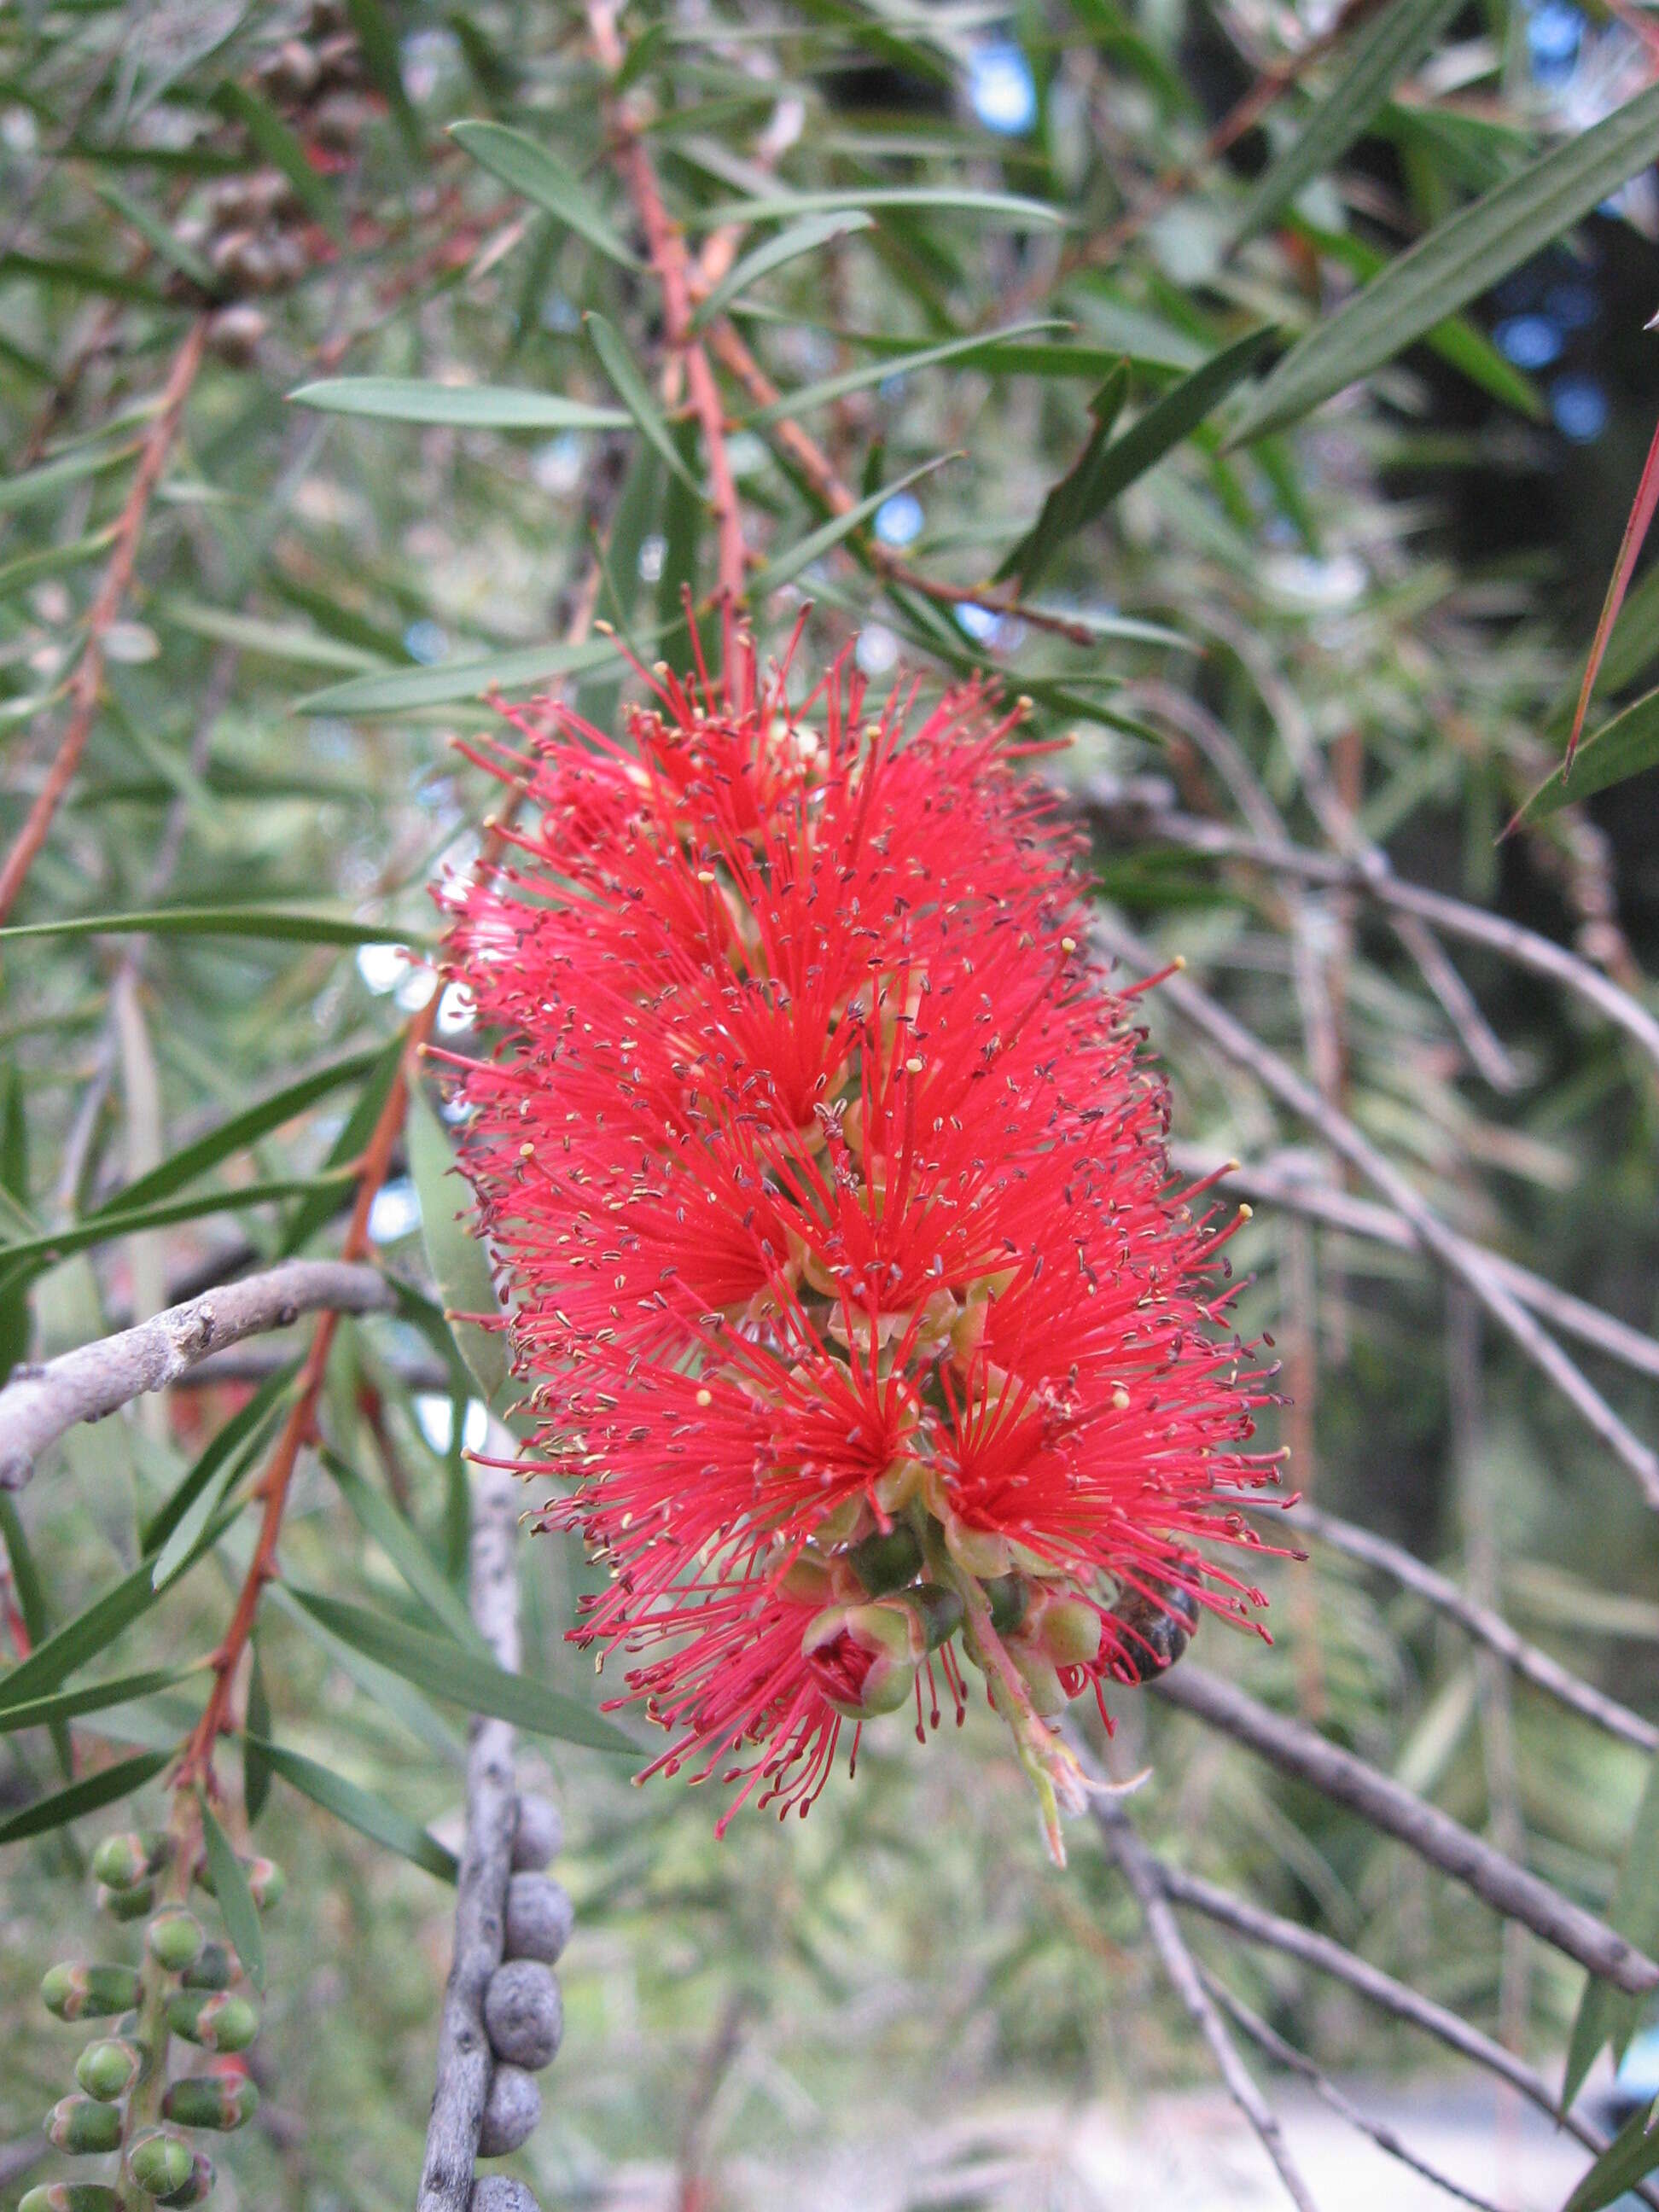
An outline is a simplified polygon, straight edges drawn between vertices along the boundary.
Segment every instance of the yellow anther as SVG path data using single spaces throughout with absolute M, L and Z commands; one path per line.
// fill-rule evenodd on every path
M 714 884 L 718 879 L 714 871 L 705 869 L 696 871 L 696 878 L 699 883 L 705 884 Z
M 910 1056 L 904 1063 L 906 1072 L 914 1076 L 921 1073 L 923 1070 L 926 1062 L 919 1056 Z
M 1060 943 L 1062 951 L 1068 955 L 1077 951 L 1077 939 L 1067 935 L 1061 938 Z
M 1127 1410 L 1129 1407 L 1131 1402 L 1130 1394 L 1125 1387 L 1120 1384 L 1115 1387 L 1111 1394 L 1111 1399 L 1114 1407 L 1120 1412 Z
M 1237 1218 L 1242 1222 L 1247 1222 L 1254 1217 L 1254 1207 L 1247 1203 L 1241 1203 L 1237 1209 Z
M 519 1148 L 519 1154 L 521 1158 L 527 1159 L 533 1158 L 535 1150 L 534 1144 L 526 1140 Z
M 1188 964 L 1186 956 L 1178 953 L 1173 957 L 1170 965 L 1176 972 L 1184 971 Z
M 712 1392 L 706 1388 L 699 1389 L 696 1395 L 696 1403 L 702 1407 L 706 1407 L 712 1404 Z

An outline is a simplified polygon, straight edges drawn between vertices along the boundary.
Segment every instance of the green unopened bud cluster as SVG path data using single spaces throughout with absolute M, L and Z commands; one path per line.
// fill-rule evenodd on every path
M 112 2021 L 114 2027 L 86 2044 L 75 2065 L 77 2093 L 64 2097 L 46 2118 L 44 2132 L 57 2148 L 76 2156 L 119 2155 L 120 2183 L 52 2181 L 27 2192 L 18 2212 L 116 2212 L 145 2199 L 169 2208 L 200 2204 L 214 2190 L 215 2167 L 183 2130 L 231 2131 L 246 2124 L 257 2108 L 258 2094 L 234 2057 L 252 2043 L 259 2025 L 255 2008 L 235 1986 L 241 1970 L 234 1948 L 208 1936 L 197 1915 L 181 1900 L 191 1875 L 211 1895 L 214 1884 L 201 1868 L 174 1864 L 174 1843 L 162 1833 L 134 1830 L 106 1836 L 93 1855 L 100 1904 L 117 1922 L 143 1921 L 144 1965 L 64 1962 L 49 1968 L 40 1986 L 44 2002 L 60 2020 Z M 261 1910 L 280 1899 L 284 1878 L 271 1860 L 255 1856 L 240 1861 L 250 1893 Z M 216 2058 L 205 2069 L 166 2082 L 167 2046 L 173 2038 Z

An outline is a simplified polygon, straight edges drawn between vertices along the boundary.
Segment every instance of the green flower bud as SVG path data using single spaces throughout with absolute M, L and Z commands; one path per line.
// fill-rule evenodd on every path
M 212 2162 L 204 2152 L 197 2151 L 193 2155 L 191 2173 L 179 2189 L 162 2197 L 160 2201 L 166 2207 L 188 2207 L 202 2203 L 210 2196 L 215 2185 L 216 2176 Z
M 143 2046 L 126 2038 L 102 2038 L 88 2044 L 76 2061 L 76 2075 L 79 2087 L 90 2096 L 108 2102 L 118 2101 L 146 2070 L 146 2054 Z
M 117 2191 L 107 2185 L 64 2182 L 61 2181 L 33 2188 L 21 2198 L 17 2212 L 120 2212 L 120 2201 Z
M 1028 1609 L 1031 1594 L 1030 1586 L 1017 1573 L 994 1578 L 984 1585 L 989 1607 L 993 1627 L 999 1635 L 1006 1638 L 1019 1626 Z
M 862 1589 L 872 1598 L 906 1588 L 915 1580 L 921 1567 L 921 1548 L 915 1531 L 906 1523 L 898 1523 L 885 1534 L 874 1534 L 852 1547 L 846 1557 Z
M 275 1862 L 261 1856 L 240 1856 L 240 1861 L 252 1901 L 263 1911 L 277 1905 L 285 1891 L 286 1877 Z M 212 1873 L 204 1863 L 197 1869 L 195 1880 L 210 1895 L 216 1894 Z
M 849 1718 L 864 1719 L 895 1710 L 910 1697 L 924 1644 L 920 1621 L 900 1601 L 890 1598 L 860 1606 L 832 1606 L 816 1616 L 803 1634 L 802 1654 L 823 1694 L 836 1711 Z
M 92 1868 L 98 1879 L 112 1889 L 128 1889 L 159 1870 L 171 1856 L 172 1844 L 166 1835 L 155 1831 L 130 1831 L 113 1833 L 102 1839 L 93 1854 Z
M 167 2090 L 162 2103 L 163 2117 L 186 2127 L 228 2131 L 240 2128 L 255 2114 L 259 2100 L 254 2083 L 244 2074 L 226 2072 L 175 2081 Z
M 155 2128 L 143 2131 L 128 2151 L 126 2165 L 132 2182 L 150 2197 L 166 2199 L 184 2188 L 191 2178 L 195 2157 L 185 2138 L 166 2129 Z
M 1044 1585 L 1035 1593 L 1033 1603 L 1019 1631 L 1021 1641 L 1028 1641 L 1056 1668 L 1087 1667 L 1098 1655 L 1102 1638 L 1101 1610 L 1082 1597 Z
M 121 2142 L 124 2116 L 114 2104 L 99 2101 L 89 2096 L 69 2095 L 59 2100 L 46 2118 L 45 2131 L 49 2141 L 58 2149 L 75 2154 L 99 2154 L 116 2149 Z
M 147 1933 L 147 1946 L 158 1964 L 169 1972 L 182 1972 L 196 1961 L 202 1950 L 204 1940 L 203 1928 L 193 1914 L 181 1906 L 167 1907 L 150 1922 Z
M 138 2005 L 141 1979 L 135 1969 L 121 1965 L 83 1965 L 64 1962 L 50 1967 L 40 1984 L 42 2000 L 52 2013 L 66 2021 L 109 2016 L 126 2013 Z
M 1053 1718 L 1063 1711 L 1070 1699 L 1054 1666 L 1039 1650 L 1016 1638 L 1006 1642 L 1006 1650 L 1024 1685 L 1034 1711 L 1043 1718 Z M 1000 1712 L 1003 1709 L 994 1682 L 992 1686 L 993 1702 Z
M 240 2051 L 253 2041 L 258 2028 L 258 2014 L 245 1998 L 224 1991 L 202 1992 L 185 1990 L 173 1996 L 167 2006 L 167 2021 L 171 2031 L 186 2040 L 210 2050 L 230 2052 Z
M 222 1990 L 228 1987 L 237 1976 L 238 1962 L 234 1954 L 227 1945 L 211 1941 L 205 1942 L 193 1963 L 183 1971 L 182 1979 L 186 1989 Z
M 97 1904 L 118 1921 L 126 1922 L 143 1917 L 149 1914 L 155 1902 L 155 1886 L 154 1881 L 147 1879 L 129 1888 L 120 1889 L 100 1884 L 97 1893 Z

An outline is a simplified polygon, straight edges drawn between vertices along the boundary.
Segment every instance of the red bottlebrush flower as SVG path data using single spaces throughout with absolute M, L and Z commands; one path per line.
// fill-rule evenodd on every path
M 535 814 L 499 869 L 455 890 L 452 962 L 497 1041 L 489 1060 L 465 1063 L 465 1162 L 508 1293 L 516 1362 L 540 1426 L 538 1468 L 571 1486 L 544 1518 L 579 1531 L 612 1579 L 572 1634 L 630 1661 L 625 1691 L 670 1736 L 652 1769 L 741 1781 L 741 1795 L 805 1810 L 832 1765 L 842 1725 L 934 1688 L 935 1661 L 961 1714 L 960 1644 L 1012 1728 L 1058 1846 L 1055 1800 L 1077 1801 L 1078 1771 L 1044 1717 L 1103 1681 L 1143 1680 L 1177 1653 L 1201 1606 L 1243 1617 L 1261 1597 L 1197 1553 L 1196 1540 L 1254 1540 L 1223 1492 L 1273 1480 L 1275 1462 L 1246 1449 L 1263 1383 L 1225 1330 L 1223 1240 L 1170 1184 L 1166 1085 L 1146 1059 L 1131 994 L 1109 991 L 1083 952 L 1087 911 L 1047 793 L 1018 771 L 1020 720 L 977 684 L 951 690 L 910 730 L 912 694 L 867 717 L 862 684 L 840 662 L 799 707 L 742 643 L 721 685 L 655 671 L 653 704 L 629 714 L 627 749 L 558 708 L 526 754 L 498 748 L 487 764 L 522 787 Z

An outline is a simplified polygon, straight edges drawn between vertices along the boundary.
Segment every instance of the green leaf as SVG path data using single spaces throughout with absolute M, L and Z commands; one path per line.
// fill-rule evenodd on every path
M 0 927 L 0 943 L 40 938 L 129 934 L 195 935 L 342 945 L 392 943 L 416 947 L 431 947 L 437 941 L 431 933 L 413 932 L 386 923 L 368 922 L 325 909 L 272 906 L 179 907 L 64 918 Z
M 641 266 L 636 257 L 578 179 L 568 168 L 525 133 L 493 122 L 465 121 L 451 125 L 450 134 L 471 156 L 513 190 L 550 213 L 619 265 L 631 270 Z
M 1090 404 L 1095 424 L 1079 457 L 1066 474 L 1050 487 L 1034 526 L 1005 557 L 998 577 L 1019 576 L 1023 590 L 1038 579 L 1055 550 L 1089 520 L 1096 479 L 1105 465 L 1105 455 L 1128 390 L 1128 363 L 1118 361 Z
M 606 639 L 580 646 L 559 643 L 503 652 L 488 659 L 394 671 L 350 680 L 303 697 L 295 703 L 298 713 L 333 716 L 398 714 L 414 708 L 481 699 L 495 687 L 507 690 L 600 666 L 615 657 L 617 647 Z
M 346 233 L 336 195 L 324 176 L 310 162 L 299 139 L 266 101 L 246 86 L 228 78 L 216 88 L 210 102 L 226 119 L 244 131 L 262 158 L 285 176 L 307 211 L 339 241 L 344 242 Z
M 214 270 L 193 251 L 179 240 L 172 227 L 108 178 L 95 179 L 93 189 L 100 198 L 113 210 L 143 240 L 161 260 L 175 268 L 201 291 L 210 296 L 219 294 L 222 288 Z
M 128 441 L 112 448 L 90 447 L 0 479 L 0 512 L 13 511 L 44 501 L 56 501 L 69 485 L 121 467 L 138 451 L 137 441 Z
M 1659 2128 L 1654 2124 L 1659 2115 L 1659 2101 L 1640 2106 L 1582 2178 L 1564 2207 L 1562 2212 L 1603 2212 L 1659 2166 Z
M 388 655 L 357 647 L 299 624 L 282 623 L 169 596 L 152 601 L 148 612 L 161 623 L 235 646 L 239 651 L 283 662 L 327 669 L 362 672 L 385 666 Z
M 331 1062 L 234 1115 L 117 1192 L 98 1212 L 123 1212 L 181 1188 L 226 1158 L 240 1153 L 270 1131 L 297 1117 L 312 1105 L 346 1085 L 367 1078 L 382 1057 L 383 1047 L 375 1047 Z
M 420 1200 L 422 1237 L 428 1261 L 444 1304 L 445 1318 L 487 1404 L 495 1402 L 511 1371 L 504 1331 L 483 1326 L 468 1316 L 501 1313 L 485 1246 L 472 1224 L 467 1187 L 456 1172 L 453 1151 L 446 1130 L 418 1089 L 411 1094 L 408 1121 L 409 1167 Z
M 258 1752 L 275 1773 L 332 1815 L 446 1882 L 454 1884 L 459 1872 L 457 1858 L 423 1827 L 384 1800 L 305 1756 L 265 1739 L 258 1741 Z
M 700 303 L 693 317 L 693 329 L 700 329 L 721 314 L 727 305 L 762 277 L 834 240 L 872 227 L 873 219 L 860 207 L 841 212 L 808 216 L 785 228 L 739 258 Z
M 420 152 L 420 125 L 407 96 L 403 79 L 398 33 L 380 0 L 346 0 L 347 12 L 371 82 L 389 106 L 408 151 L 414 155 Z
M 1659 1940 L 1659 1759 L 1651 1763 L 1646 1785 L 1634 1822 L 1624 1863 L 1607 1916 L 1608 1923 L 1639 1951 L 1650 1953 Z M 1621 2061 L 1645 2006 L 1644 1999 L 1626 1994 L 1596 1976 L 1588 1977 L 1574 2022 L 1566 2060 L 1561 2100 L 1562 2112 L 1570 2111 L 1601 2049 L 1610 2044 L 1615 2069 Z
M 843 514 L 837 515 L 768 562 L 750 580 L 750 593 L 757 599 L 787 581 L 860 527 L 889 499 L 945 464 L 952 455 L 941 455 L 927 460 L 894 481 L 876 489 Z
M 23 555 L 0 565 L 0 600 L 12 597 L 45 579 L 71 571 L 94 558 L 111 544 L 114 535 L 112 528 L 105 528 L 66 544 L 50 547 L 32 554 Z
M 9 1734 L 38 1727 L 52 1727 L 83 1713 L 101 1711 L 148 1696 L 178 1683 L 198 1668 L 194 1666 L 175 1666 L 133 1674 L 11 1705 L 0 1706 L 0 1734 Z
M 638 1747 L 620 1730 L 588 1707 L 522 1676 L 513 1674 L 447 1638 L 426 1634 L 386 1615 L 289 1583 L 289 1594 L 325 1628 L 370 1659 L 399 1674 L 428 1695 L 476 1713 L 499 1717 L 522 1729 L 611 1753 L 636 1755 Z
M 564 429 L 611 429 L 629 427 L 632 417 L 623 410 L 591 405 L 555 394 L 520 388 L 445 385 L 422 380 L 382 376 L 320 380 L 297 387 L 288 395 L 292 403 L 323 410 L 410 423 L 532 430 Z
M 151 1583 L 159 1594 L 187 1566 L 204 1529 L 220 1507 L 252 1455 L 255 1447 L 251 1443 L 241 1451 L 227 1456 L 210 1480 L 204 1482 L 179 1516 L 176 1522 L 152 1563 Z
M 240 1408 L 223 1423 L 173 1491 L 141 1530 L 141 1545 L 145 1558 L 152 1558 L 165 1543 L 184 1515 L 228 1458 L 257 1449 L 272 1426 L 299 1366 L 294 1360 L 267 1378 Z
M 704 228 L 779 220 L 788 221 L 816 213 L 861 212 L 879 209 L 927 210 L 958 215 L 1018 228 L 1064 228 L 1069 221 L 1063 210 L 1049 204 L 1014 195 L 951 187 L 897 186 L 860 190 L 830 190 L 750 198 L 709 206 L 696 211 L 695 224 Z
M 204 1795 L 199 1802 L 206 1865 L 213 1884 L 213 1894 L 223 1917 L 228 1936 L 246 1974 L 258 1994 L 264 1995 L 266 1978 L 264 1952 L 259 1915 L 250 1892 L 245 1870 L 228 1838 Z
M 1059 514 L 1051 519 L 1047 503 L 1035 526 L 1004 561 L 999 576 L 1018 573 L 1024 586 L 1036 580 L 1062 541 L 1099 515 L 1121 493 L 1190 433 L 1255 366 L 1275 333 L 1262 326 L 1212 356 L 1150 406 L 1121 436 L 1101 447 L 1054 490 L 1066 492 Z
M 256 1633 L 250 1640 L 251 1655 L 246 1709 L 246 1727 L 242 1750 L 244 1805 L 249 1824 L 257 1820 L 268 1801 L 272 1769 L 259 1747 L 260 1741 L 270 1737 L 273 1721 L 266 1687 L 260 1639 Z
M 1635 775 L 1659 762 L 1659 690 L 1648 692 L 1582 743 L 1569 770 L 1565 762 L 1556 768 L 1520 809 L 1510 828 L 1523 821 L 1535 821 Z
M 165 1752 L 143 1753 L 102 1769 L 23 1808 L 0 1823 L 0 1847 L 55 1830 L 77 1819 L 131 1795 L 169 1764 L 172 1754 Z
M 328 1154 L 326 1165 L 333 1170 L 357 1161 L 368 1143 L 403 1067 L 405 1039 L 399 1034 L 392 1036 L 380 1052 Z M 278 1243 L 278 1256 L 287 1257 L 299 1250 L 328 1222 L 336 1209 L 337 1197 L 321 1191 L 296 1207 L 286 1223 Z
M 646 381 L 631 360 L 623 339 L 610 323 L 595 310 L 584 313 L 583 324 L 604 369 L 623 402 L 629 416 L 673 473 L 684 474 L 692 489 L 701 490 L 680 455 L 668 426 Z
M 1013 325 L 990 333 L 969 335 L 906 353 L 883 356 L 881 359 L 785 394 L 743 419 L 757 428 L 788 416 L 792 420 L 850 393 L 950 361 L 967 365 L 989 348 L 1006 348 L 1012 341 L 1063 326 L 1051 319 L 1037 319 Z
M 1285 425 L 1376 368 L 1484 292 L 1588 214 L 1659 154 L 1659 86 L 1654 86 L 1442 224 L 1395 259 L 1371 283 L 1301 340 L 1272 373 L 1232 430 L 1235 447 Z
M 0 254 L 0 279 L 14 276 L 32 277 L 42 283 L 106 298 L 163 309 L 171 304 L 159 287 L 81 258 L 39 256 L 13 249 Z
M 39 1648 L 52 1633 L 51 1617 L 37 1564 L 13 1496 L 0 1491 L 0 1541 L 3 1541 L 18 1603 L 32 1649 Z M 55 1759 L 66 1780 L 74 1778 L 73 1747 L 66 1725 L 61 1720 L 50 1724 Z
M 422 1602 L 457 1643 L 481 1648 L 481 1639 L 462 1599 L 433 1559 L 419 1534 L 389 1500 L 337 1453 L 325 1444 L 319 1455 L 360 1526 L 386 1554 L 413 1594 Z
M 1340 81 L 1303 120 L 1284 153 L 1254 185 L 1232 228 L 1235 243 L 1249 236 L 1292 199 L 1306 183 L 1332 167 L 1361 135 L 1396 82 L 1417 65 L 1455 12 L 1459 0 L 1395 0 L 1356 39 Z
M 330 1175 L 252 1183 L 108 1212 L 52 1231 L 0 1245 L 0 1262 L 9 1270 L 14 1264 L 27 1263 L 32 1267 L 50 1267 L 70 1255 L 137 1231 L 264 1205 L 327 1194 L 331 1200 L 352 1181 L 349 1170 L 342 1169 Z

